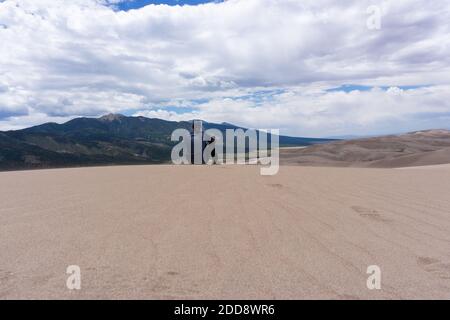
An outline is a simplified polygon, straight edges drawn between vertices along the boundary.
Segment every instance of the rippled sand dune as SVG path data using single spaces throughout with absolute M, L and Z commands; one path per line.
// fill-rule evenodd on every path
M 442 166 L 421 170 L 290 167 L 282 167 L 276 176 L 261 176 L 257 166 L 127 166 L 117 167 L 44 170 L 0 173 L 0 298 L 59 298 L 64 299 L 133 298 L 144 299 L 167 298 L 218 298 L 307 299 L 320 298 L 343 299 L 417 299 L 450 298 L 450 167 Z M 81 269 L 81 291 L 71 291 L 66 288 L 66 267 L 77 264 Z M 382 269 L 381 290 L 369 290 L 366 285 L 368 265 L 377 265 Z
M 298 149 L 282 149 L 280 153 L 281 163 L 285 165 L 320 166 L 343 167 L 395 168 L 446 164 L 450 163 L 450 130 L 426 130 L 398 135 L 393 135 L 361 139 L 337 141 L 331 143 L 314 145 L 306 148 Z

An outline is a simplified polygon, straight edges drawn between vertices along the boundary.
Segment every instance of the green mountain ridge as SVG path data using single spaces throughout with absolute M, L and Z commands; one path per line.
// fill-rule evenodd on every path
M 169 163 L 171 150 L 175 143 L 169 139 L 174 129 L 183 128 L 190 130 L 192 125 L 189 121 L 176 122 L 144 117 L 130 117 L 117 114 L 110 114 L 97 118 L 77 118 L 62 124 L 48 123 L 20 130 L 0 132 L 0 170 L 30 169 L 106 165 L 131 164 L 152 164 Z M 303 146 L 331 141 L 327 139 L 301 138 L 284 136 L 280 136 L 280 145 L 291 146 Z M 204 122 L 204 129 L 215 128 L 223 132 L 227 129 L 235 129 L 240 127 L 227 123 L 217 124 Z

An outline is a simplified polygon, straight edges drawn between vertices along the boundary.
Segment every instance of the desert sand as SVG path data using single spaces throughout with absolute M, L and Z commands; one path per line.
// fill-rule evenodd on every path
M 450 131 L 439 129 L 437 130 L 429 130 L 414 132 L 398 135 L 393 135 L 360 139 L 339 141 L 325 144 L 314 145 L 306 148 L 298 149 L 290 149 L 282 148 L 280 151 L 280 159 L 282 164 L 289 165 L 316 166 L 351 167 L 390 168 L 410 167 L 443 164 L 450 164 Z
M 73 299 L 283 299 L 420 299 L 450 298 L 450 166 L 439 166 L 427 169 L 384 169 L 281 167 L 277 176 L 260 176 L 258 166 L 169 166 L 134 166 L 43 170 L 0 173 L 0 298 Z M 67 290 L 67 265 L 78 265 L 81 269 L 81 290 Z M 366 286 L 368 265 L 378 265 L 381 269 L 381 290 L 369 290 Z

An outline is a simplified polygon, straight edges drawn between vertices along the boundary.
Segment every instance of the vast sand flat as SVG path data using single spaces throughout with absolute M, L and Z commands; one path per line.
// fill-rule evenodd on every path
M 415 169 L 424 170 L 437 170 L 435 169 L 442 170 L 442 169 L 445 170 L 445 169 L 450 170 L 450 163 L 446 163 L 448 164 L 429 165 L 420 166 L 412 167 L 408 167 L 396 168 L 404 170 L 411 169 L 417 170 Z
M 136 166 L 9 172 L 0 173 L 0 299 L 25 298 L 97 299 L 102 298 L 175 299 L 242 299 L 309 299 L 320 298 L 343 299 L 418 299 L 450 298 L 450 170 L 446 167 L 430 170 L 282 167 L 276 176 L 261 176 L 257 166 Z M 83 286 L 78 292 L 66 289 L 66 269 L 68 265 L 80 265 Z M 368 290 L 366 269 L 369 265 L 379 265 L 382 272 L 382 290 Z

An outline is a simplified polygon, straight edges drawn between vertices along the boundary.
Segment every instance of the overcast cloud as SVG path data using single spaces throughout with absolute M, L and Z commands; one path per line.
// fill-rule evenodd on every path
M 356 135 L 388 133 L 433 128 L 450 128 L 450 3 L 446 1 L 412 0 L 394 1 L 326 0 L 235 0 L 191 6 L 148 5 L 137 10 L 121 11 L 107 0 L 7 0 L 0 3 L 0 130 L 20 128 L 48 121 L 61 122 L 77 116 L 97 116 L 110 112 L 117 112 L 176 120 L 198 118 L 219 122 L 224 121 L 255 128 L 281 128 L 284 134 L 309 136 Z M 377 5 L 382 11 L 380 31 L 367 28 L 367 7 Z

